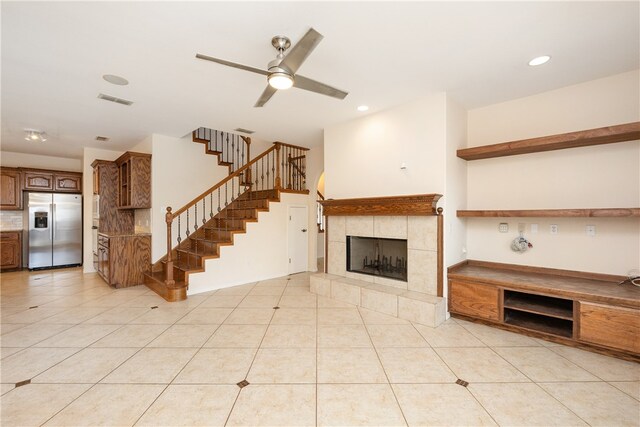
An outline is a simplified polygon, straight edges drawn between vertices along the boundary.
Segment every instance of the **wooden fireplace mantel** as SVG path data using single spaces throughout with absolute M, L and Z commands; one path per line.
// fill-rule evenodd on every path
M 419 216 L 438 215 L 437 208 L 437 201 L 443 196 L 439 194 L 422 194 L 418 195 L 362 198 L 342 199 L 329 199 L 319 202 L 323 207 L 323 215 L 328 216 L 390 216 L 394 215 L 401 216 L 405 215 L 410 216 Z

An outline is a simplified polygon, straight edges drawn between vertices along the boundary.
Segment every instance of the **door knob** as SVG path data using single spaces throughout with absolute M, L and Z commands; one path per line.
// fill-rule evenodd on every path
M 303 229 L 300 231 L 304 232 L 307 232 L 307 229 Z

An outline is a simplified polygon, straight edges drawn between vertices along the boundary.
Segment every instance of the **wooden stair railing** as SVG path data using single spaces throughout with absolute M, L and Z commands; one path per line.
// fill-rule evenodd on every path
M 167 227 L 167 254 L 152 267 L 152 271 L 147 277 L 146 284 L 169 301 L 186 299 L 186 291 L 189 273 L 203 271 L 205 259 L 220 257 L 220 246 L 233 245 L 233 234 L 246 232 L 246 222 L 257 222 L 259 211 L 268 211 L 270 201 L 278 201 L 280 192 L 308 193 L 302 171 L 306 170 L 306 148 L 276 142 L 272 147 L 247 163 L 176 211 L 168 206 L 165 216 Z M 295 167 L 287 160 L 294 155 L 298 158 Z
M 229 175 L 243 167 L 251 158 L 250 154 L 251 138 L 236 134 L 225 132 L 203 127 L 200 127 L 192 132 L 192 140 L 196 142 L 205 144 L 205 153 L 218 156 L 218 165 L 227 166 L 229 169 Z

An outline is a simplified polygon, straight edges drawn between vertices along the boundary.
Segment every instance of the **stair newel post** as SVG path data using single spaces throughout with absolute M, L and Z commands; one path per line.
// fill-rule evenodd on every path
M 280 190 L 282 185 L 281 178 L 281 169 L 280 165 L 281 161 L 281 145 L 278 143 L 276 143 L 276 169 L 275 188 L 276 190 Z
M 166 207 L 166 213 L 165 218 L 167 226 L 167 257 L 165 277 L 165 282 L 168 287 L 171 287 L 175 285 L 175 282 L 173 276 L 172 244 L 172 228 L 173 216 L 171 207 Z

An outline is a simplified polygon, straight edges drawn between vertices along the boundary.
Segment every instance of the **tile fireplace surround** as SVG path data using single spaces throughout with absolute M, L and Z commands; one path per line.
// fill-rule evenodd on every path
M 446 307 L 442 292 L 441 227 L 442 220 L 441 209 L 436 210 L 436 204 L 441 195 L 404 196 L 380 198 L 328 200 L 323 203 L 326 217 L 326 274 L 311 275 L 311 291 L 315 293 L 380 312 L 435 327 L 446 319 Z M 407 259 L 408 277 L 407 282 L 346 271 L 346 246 L 347 236 L 407 239 Z

